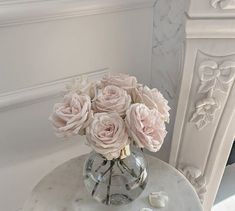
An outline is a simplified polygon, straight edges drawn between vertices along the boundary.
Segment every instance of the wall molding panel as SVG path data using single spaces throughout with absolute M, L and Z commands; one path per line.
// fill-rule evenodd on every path
M 0 112 L 15 108 L 32 104 L 36 102 L 41 102 L 44 100 L 54 98 L 60 96 L 62 96 L 63 93 L 66 89 L 66 85 L 71 84 L 74 80 L 78 80 L 83 77 L 89 79 L 87 80 L 94 81 L 100 79 L 106 74 L 109 72 L 108 68 L 104 68 L 106 69 L 98 70 L 93 72 L 82 74 L 80 74 L 63 79 L 58 80 L 49 82 L 42 84 L 15 91 L 0 94 Z
M 0 2 L 0 10 L 2 11 L 0 14 L 0 27 L 12 25 L 40 22 L 61 19 L 83 16 L 117 12 L 128 10 L 133 10 L 143 8 L 152 8 L 154 4 L 155 0 L 69 0 L 65 1 L 57 0 L 47 0 L 49 1 L 41 0 L 4 0 Z

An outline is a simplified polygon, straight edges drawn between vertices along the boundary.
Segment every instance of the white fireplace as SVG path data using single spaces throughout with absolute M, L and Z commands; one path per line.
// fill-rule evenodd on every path
M 186 32 L 186 43 L 185 58 L 180 92 L 171 149 L 170 163 L 182 172 L 189 180 L 195 188 L 203 205 L 205 211 L 211 210 L 216 195 L 235 136 L 235 87 L 234 83 L 235 73 L 235 0 L 199 0 L 191 2 L 187 15 Z

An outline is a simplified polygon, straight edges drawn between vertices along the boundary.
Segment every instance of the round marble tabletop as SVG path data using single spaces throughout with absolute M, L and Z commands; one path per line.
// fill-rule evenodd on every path
M 84 155 L 70 160 L 59 166 L 41 180 L 32 192 L 24 207 L 23 211 L 127 211 L 138 211 L 142 208 L 151 208 L 152 210 L 169 211 L 202 211 L 202 207 L 196 193 L 191 185 L 184 176 L 180 174 L 177 170 L 164 162 L 154 157 L 147 155 L 146 156 L 149 166 L 149 180 L 145 189 L 137 199 L 128 205 L 118 207 L 114 206 L 110 207 L 97 202 L 89 195 L 84 186 L 82 173 L 84 161 L 87 155 Z M 148 201 L 148 195 L 152 192 L 157 192 L 162 191 L 168 193 L 169 201 L 166 207 L 159 209 L 151 207 Z

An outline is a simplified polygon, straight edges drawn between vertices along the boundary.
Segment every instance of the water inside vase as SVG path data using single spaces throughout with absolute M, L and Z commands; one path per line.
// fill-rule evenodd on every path
M 141 194 L 145 187 L 147 183 L 147 173 L 146 164 L 143 156 L 138 152 L 132 152 L 131 155 L 123 159 L 107 160 L 101 155 L 96 153 L 92 153 L 87 160 L 84 166 L 84 181 L 87 189 L 92 196 L 94 198 L 98 201 L 107 205 L 118 205 L 127 204 L 134 200 Z

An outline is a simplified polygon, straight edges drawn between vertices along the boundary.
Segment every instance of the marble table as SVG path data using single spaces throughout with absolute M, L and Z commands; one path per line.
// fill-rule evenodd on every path
M 59 166 L 41 180 L 33 190 L 30 196 L 26 202 L 23 210 L 26 211 L 127 211 L 138 211 L 142 208 L 152 208 L 153 210 L 166 211 L 202 211 L 202 207 L 196 193 L 191 185 L 184 176 L 171 166 L 160 160 L 154 157 L 147 155 L 146 156 L 149 166 L 149 181 L 143 193 L 134 201 L 128 205 L 116 207 L 112 206 L 110 207 L 96 202 L 87 192 L 84 185 L 82 175 L 83 164 L 87 155 L 84 155 L 70 160 Z M 150 192 L 163 191 L 167 193 L 169 197 L 169 201 L 166 207 L 159 209 L 151 207 L 148 201 L 148 196 Z

